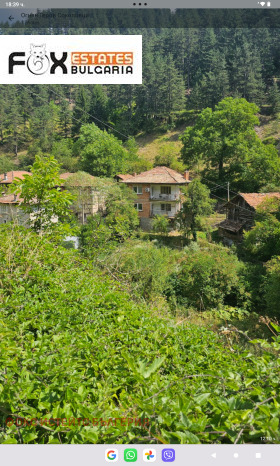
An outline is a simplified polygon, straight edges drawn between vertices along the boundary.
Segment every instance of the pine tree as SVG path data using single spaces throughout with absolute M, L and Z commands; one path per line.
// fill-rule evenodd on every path
M 73 135 L 77 135 L 82 125 L 86 124 L 89 120 L 89 115 L 88 115 L 90 108 L 90 94 L 86 86 L 77 86 L 74 99 L 75 103 L 73 114 L 73 124 L 72 131 Z
M 269 95 L 268 99 L 271 106 L 271 111 L 274 116 L 280 113 L 280 92 L 276 81 L 274 80 L 273 84 L 270 89 L 269 91 Z

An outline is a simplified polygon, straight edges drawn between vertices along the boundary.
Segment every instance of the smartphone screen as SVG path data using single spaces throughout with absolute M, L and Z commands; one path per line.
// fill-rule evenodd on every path
M 200 465 L 277 466 L 279 454 L 280 254 L 280 19 L 278 2 L 250 0 L 221 4 L 218 0 L 189 2 L 108 0 L 92 2 L 24 1 L 0 3 L 0 460 L 9 465 L 83 464 L 101 466 L 110 463 Z

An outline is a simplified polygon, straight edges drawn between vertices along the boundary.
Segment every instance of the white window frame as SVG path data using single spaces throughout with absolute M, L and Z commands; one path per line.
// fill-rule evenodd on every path
M 142 212 L 143 210 L 143 203 L 135 203 L 134 206 L 138 212 Z M 141 209 L 138 207 L 141 206 Z
M 138 186 L 133 186 L 133 191 L 138 195 L 143 193 L 142 186 L 143 185 L 136 185 Z

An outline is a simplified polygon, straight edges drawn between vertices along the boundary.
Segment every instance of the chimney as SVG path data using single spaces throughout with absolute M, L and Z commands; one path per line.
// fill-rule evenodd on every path
M 7 178 L 7 174 L 5 171 L 4 176 L 4 181 L 7 181 L 8 177 Z
M 185 170 L 183 176 L 186 181 L 190 181 L 189 172 L 189 170 Z

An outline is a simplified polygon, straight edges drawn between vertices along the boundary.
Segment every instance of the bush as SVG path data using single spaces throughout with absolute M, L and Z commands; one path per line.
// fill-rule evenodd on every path
M 161 215 L 156 215 L 152 222 L 152 228 L 153 232 L 164 234 L 167 234 L 169 225 L 169 222 L 168 217 Z
M 178 252 L 171 251 L 166 247 L 157 247 L 153 242 L 129 241 L 118 249 L 110 258 L 110 265 L 132 288 L 134 292 L 146 299 L 152 299 L 163 294 L 171 269 L 179 255 Z
M 267 306 L 267 311 L 270 313 L 274 313 L 280 316 L 280 256 L 278 256 L 269 261 L 266 265 L 267 273 L 264 286 L 265 298 Z
M 1 417 L 0 444 L 79 444 L 146 443 L 148 434 L 150 443 L 259 443 L 262 436 L 272 436 L 278 444 L 280 440 L 278 421 L 280 402 L 279 364 L 274 345 L 258 357 L 254 352 L 224 347 L 220 338 L 213 332 L 185 322 L 177 322 L 169 318 L 159 318 L 144 305 L 136 305 L 129 294 L 122 292 L 118 283 L 92 268 L 92 264 L 81 257 L 78 252 L 56 247 L 45 238 L 23 229 L 15 229 L 10 225 L 0 226 L 0 267 L 1 297 L 0 342 L 0 366 L 6 369 L 1 372 Z M 34 420 L 30 425 L 17 427 L 16 419 Z M 142 425 L 135 425 L 135 420 L 140 419 Z M 66 426 L 58 422 L 66 419 Z M 148 419 L 148 424 L 144 425 L 144 419 Z
M 179 270 L 171 275 L 170 280 L 169 295 L 174 294 L 177 298 L 178 303 L 188 306 L 193 306 L 199 310 L 205 310 L 216 307 L 225 303 L 234 306 L 247 299 L 244 285 L 242 281 L 241 274 L 243 267 L 235 255 L 225 248 L 216 248 L 209 250 L 205 249 L 199 250 L 188 249 L 179 266 Z

